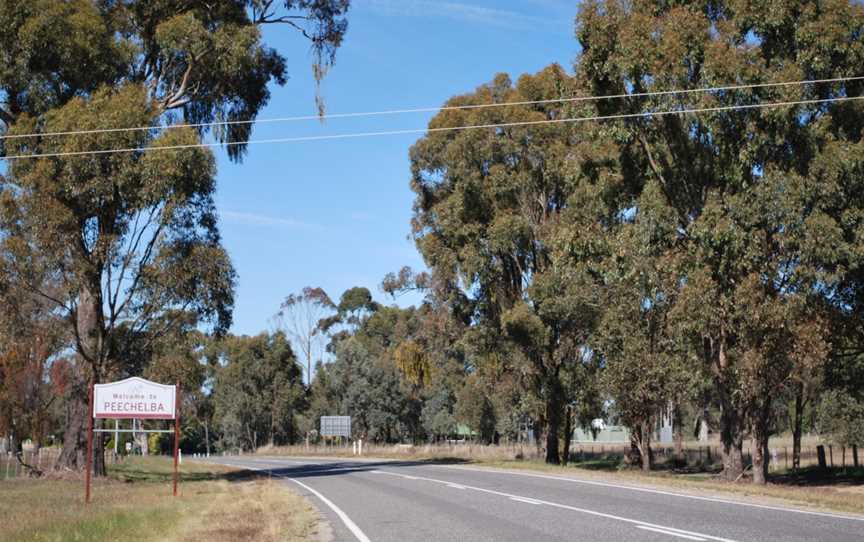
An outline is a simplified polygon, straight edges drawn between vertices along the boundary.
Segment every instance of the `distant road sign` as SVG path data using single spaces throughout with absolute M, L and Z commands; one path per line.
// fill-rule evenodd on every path
M 320 420 L 320 434 L 323 436 L 340 436 L 350 438 L 351 436 L 351 416 L 322 416 Z

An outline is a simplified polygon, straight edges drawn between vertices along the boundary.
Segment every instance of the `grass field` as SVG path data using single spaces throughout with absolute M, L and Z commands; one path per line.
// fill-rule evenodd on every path
M 94 482 L 92 503 L 86 507 L 83 502 L 83 484 L 82 480 L 18 479 L 0 482 L 0 540 L 6 541 L 93 542 L 130 538 L 136 540 L 199 541 L 225 542 L 238 540 L 259 541 L 304 541 L 316 538 L 319 515 L 306 501 L 283 484 L 225 467 L 189 462 L 182 466 L 181 495 L 175 499 L 171 493 L 171 460 L 166 458 L 130 458 L 109 469 L 109 478 Z

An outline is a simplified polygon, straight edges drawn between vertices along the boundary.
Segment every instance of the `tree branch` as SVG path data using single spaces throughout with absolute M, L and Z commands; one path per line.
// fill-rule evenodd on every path
M 7 125 L 7 128 L 13 124 L 14 118 L 12 115 L 4 106 L 0 105 L 0 120 Z
M 195 56 L 190 54 L 190 57 L 178 88 L 172 93 L 170 97 L 166 97 L 164 101 L 163 109 L 166 110 L 174 109 L 188 103 L 188 99 L 185 96 L 191 73 L 196 63 Z

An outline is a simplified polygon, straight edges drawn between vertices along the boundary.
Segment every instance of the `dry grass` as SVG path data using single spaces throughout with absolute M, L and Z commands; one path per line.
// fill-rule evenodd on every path
M 93 488 L 93 501 L 88 507 L 83 504 L 83 483 L 78 480 L 18 479 L 0 483 L 0 541 L 103 541 L 125 538 L 133 532 L 136 539 L 153 540 L 211 540 L 217 542 L 233 540 L 310 540 L 317 527 L 318 515 L 305 500 L 282 485 L 220 466 L 190 462 L 183 465 L 181 496 L 175 499 L 171 496 L 171 461 L 163 458 L 130 460 L 112 470 L 110 479 L 95 481 Z
M 244 541 L 284 542 L 299 542 L 317 538 L 318 514 L 312 506 L 297 494 L 287 490 L 284 484 L 262 479 L 254 481 L 237 483 L 220 482 L 217 488 L 209 488 L 201 494 L 206 498 L 207 504 L 183 516 L 169 536 L 161 537 L 165 541 L 192 542 L 203 540 L 217 542 Z

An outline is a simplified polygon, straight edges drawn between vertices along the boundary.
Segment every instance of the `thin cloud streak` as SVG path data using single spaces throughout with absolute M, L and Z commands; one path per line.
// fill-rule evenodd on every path
M 553 21 L 548 18 L 531 15 L 514 11 L 455 2 L 427 0 L 363 0 L 357 4 L 367 7 L 378 14 L 390 16 L 429 17 L 441 17 L 464 22 L 477 23 L 492 26 L 515 28 L 529 28 L 559 26 L 559 21 Z
M 279 227 L 297 229 L 321 229 L 318 225 L 304 222 L 289 218 L 275 217 L 253 213 L 249 213 L 232 211 L 221 211 L 220 216 L 227 221 L 248 225 L 274 227 Z

